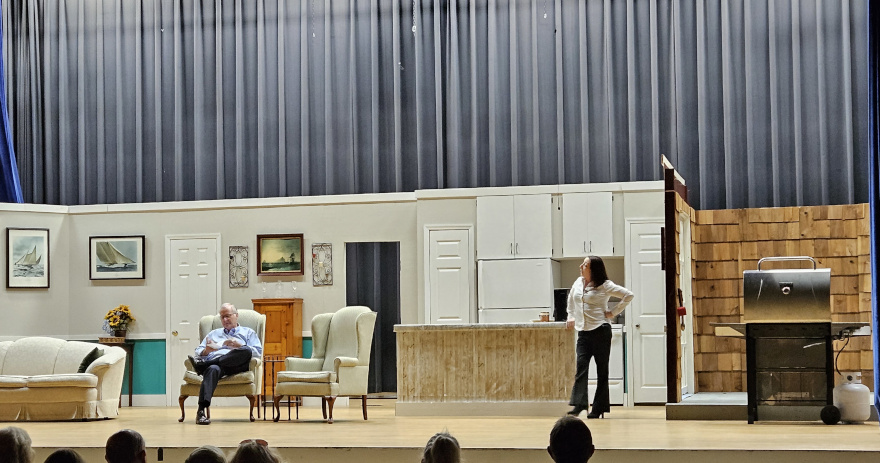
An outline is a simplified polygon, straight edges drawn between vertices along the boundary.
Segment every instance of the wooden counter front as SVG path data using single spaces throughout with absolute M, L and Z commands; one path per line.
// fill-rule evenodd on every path
M 468 414 L 559 414 L 566 409 L 575 372 L 575 334 L 560 321 L 543 323 L 448 325 L 396 325 L 394 329 L 397 337 L 397 396 L 398 414 L 426 415 L 451 413 Z

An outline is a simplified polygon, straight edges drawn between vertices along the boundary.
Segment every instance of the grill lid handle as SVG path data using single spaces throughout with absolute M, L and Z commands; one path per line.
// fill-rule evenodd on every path
M 757 266 L 757 270 L 761 271 L 761 264 L 765 261 L 811 261 L 813 265 L 813 270 L 817 270 L 817 262 L 812 257 L 806 256 L 782 256 L 780 257 L 766 257 L 759 260 Z

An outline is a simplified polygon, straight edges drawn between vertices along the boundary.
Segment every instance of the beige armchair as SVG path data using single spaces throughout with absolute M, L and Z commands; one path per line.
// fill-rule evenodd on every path
M 245 396 L 250 400 L 250 421 L 255 421 L 253 412 L 256 399 L 261 392 L 262 369 L 262 358 L 251 358 L 248 371 L 225 377 L 220 380 L 214 393 L 214 397 L 234 397 Z M 198 375 L 190 361 L 187 358 L 184 362 L 187 367 L 180 390 L 179 404 L 181 409 L 181 415 L 180 422 L 184 421 L 185 417 L 184 401 L 190 396 L 198 396 L 203 378 Z M 266 316 L 252 310 L 239 310 L 238 325 L 249 327 L 255 331 L 261 343 L 265 343 L 265 332 Z M 201 318 L 199 326 L 199 340 L 204 339 L 210 331 L 222 327 L 219 314 L 205 316 Z M 210 419 L 210 406 L 205 412 Z M 259 406 L 257 412 L 259 417 Z
M 285 370 L 279 372 L 275 386 L 274 405 L 274 421 L 280 418 L 280 400 L 285 396 L 304 396 L 321 397 L 324 419 L 328 419 L 327 407 L 329 403 L 329 424 L 333 422 L 333 406 L 337 396 L 358 397 L 362 398 L 363 418 L 367 420 L 367 391 L 370 355 L 374 328 L 377 314 L 367 307 L 361 306 L 349 306 L 341 309 L 335 313 L 321 314 L 314 317 L 311 325 L 313 344 L 312 358 L 306 359 L 288 357 L 285 362 Z

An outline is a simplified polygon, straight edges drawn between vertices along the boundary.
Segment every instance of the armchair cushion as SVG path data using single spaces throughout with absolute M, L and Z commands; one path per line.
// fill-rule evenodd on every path
M 294 382 L 317 383 L 322 383 L 337 382 L 337 375 L 335 372 L 327 371 L 313 372 L 291 371 L 279 371 L 277 381 L 279 383 Z
M 218 382 L 218 386 L 226 384 L 249 384 L 254 383 L 254 372 L 251 370 L 222 378 Z M 184 382 L 195 385 L 201 385 L 203 378 L 192 371 L 186 371 L 184 377 Z

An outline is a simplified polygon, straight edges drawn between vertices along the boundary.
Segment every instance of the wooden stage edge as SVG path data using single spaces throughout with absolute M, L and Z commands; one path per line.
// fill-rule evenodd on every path
M 323 423 L 320 407 L 305 406 L 300 409 L 300 421 L 287 421 L 286 409 L 280 422 L 264 421 L 248 422 L 246 407 L 215 407 L 212 411 L 213 422 L 209 427 L 194 424 L 195 406 L 187 407 L 187 421 L 178 424 L 179 407 L 122 407 L 118 419 L 83 422 L 4 422 L 0 426 L 18 426 L 28 430 L 37 451 L 36 461 L 43 461 L 55 448 L 68 447 L 76 449 L 90 462 L 102 462 L 105 440 L 118 429 L 135 429 L 145 436 L 148 448 L 148 461 L 182 462 L 193 449 L 204 444 L 217 445 L 230 455 L 243 438 L 264 438 L 290 463 L 356 461 L 360 463 L 417 462 L 426 440 L 437 431 L 447 430 L 458 439 L 463 449 L 462 457 L 467 463 L 498 462 L 525 463 L 552 461 L 546 453 L 549 432 L 556 420 L 555 416 L 397 416 L 394 399 L 371 399 L 368 407 L 369 421 L 362 420 L 360 402 L 351 400 L 351 406 L 334 409 L 334 425 Z M 819 422 L 760 422 L 750 425 L 743 421 L 666 421 L 664 406 L 631 408 L 613 407 L 606 419 L 587 420 L 598 451 L 590 463 L 619 461 L 662 463 L 679 463 L 683 461 L 711 461 L 715 463 L 741 463 L 745 461 L 824 463 L 831 461 L 880 462 L 880 428 L 877 423 L 827 426 Z

